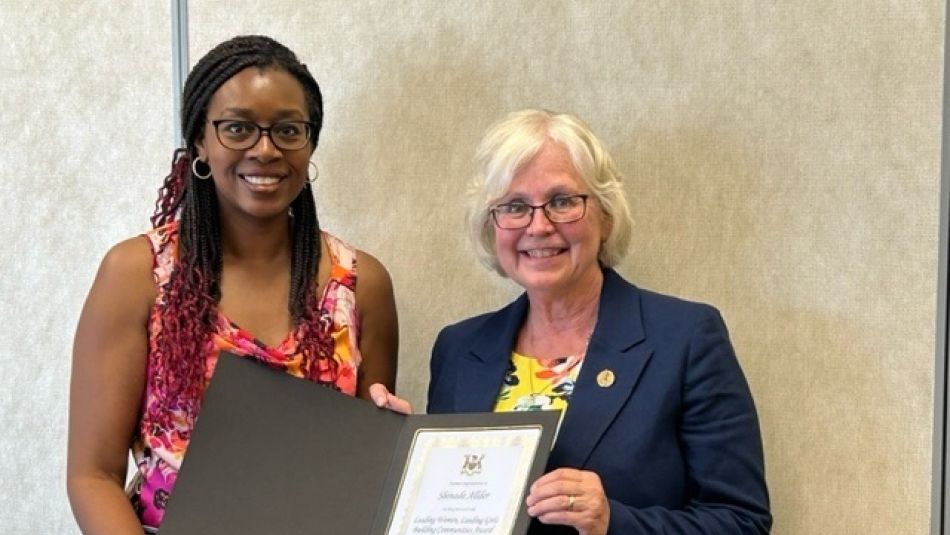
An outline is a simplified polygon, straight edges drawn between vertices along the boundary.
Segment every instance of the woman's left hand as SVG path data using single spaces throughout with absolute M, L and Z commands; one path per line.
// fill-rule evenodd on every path
M 608 529 L 610 512 L 608 502 L 599 476 L 595 472 L 568 468 L 561 468 L 541 476 L 530 488 L 526 501 L 529 515 L 536 517 L 544 524 L 556 524 L 572 526 L 582 535 L 604 535 Z

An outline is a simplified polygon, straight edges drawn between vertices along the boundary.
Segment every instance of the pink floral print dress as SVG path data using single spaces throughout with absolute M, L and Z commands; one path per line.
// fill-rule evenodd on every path
M 130 447 L 135 464 L 135 473 L 126 490 L 146 532 L 154 532 L 161 524 L 169 494 L 172 490 L 186 449 L 194 422 L 184 412 L 171 407 L 162 408 L 173 412 L 171 428 L 164 428 L 157 422 L 149 421 L 147 407 L 152 407 L 166 397 L 156 393 L 163 383 L 160 379 L 165 371 L 165 364 L 156 354 L 154 340 L 160 326 L 161 303 L 164 299 L 164 292 L 177 263 L 177 223 L 173 222 L 146 233 L 154 254 L 153 275 L 157 289 L 157 297 L 152 309 L 148 327 L 149 341 L 146 384 L 140 421 Z M 355 302 L 356 266 L 356 250 L 327 233 L 322 233 L 330 254 L 331 266 L 330 275 L 322 295 L 320 308 L 326 335 L 332 337 L 338 369 L 334 385 L 342 392 L 355 396 L 357 384 L 357 373 L 361 358 L 358 346 L 359 326 Z M 293 331 L 277 346 L 267 346 L 239 327 L 219 312 L 212 333 L 205 346 L 206 387 L 211 378 L 220 351 L 225 350 L 236 355 L 253 359 L 297 377 L 322 376 L 330 370 L 311 370 L 311 365 L 297 349 L 297 331 Z

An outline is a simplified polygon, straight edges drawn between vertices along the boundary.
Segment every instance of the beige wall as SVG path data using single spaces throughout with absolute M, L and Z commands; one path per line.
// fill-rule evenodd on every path
M 167 152 L 172 136 L 170 116 L 169 19 L 167 3 L 148 0 L 124 2 L 122 10 L 107 1 L 76 2 L 0 0 L 0 192 L 2 247 L 0 255 L 0 482 L 0 533 L 14 535 L 78 533 L 66 501 L 64 480 L 69 362 L 73 334 L 80 309 L 102 255 L 111 244 L 145 228 L 155 192 L 171 154 Z
M 784 2 L 566 2 L 554 1 L 276 2 L 193 1 L 189 11 L 192 62 L 217 42 L 239 32 L 267 33 L 296 49 L 324 87 L 327 115 L 318 158 L 322 171 L 316 194 L 323 226 L 383 260 L 394 279 L 401 322 L 400 391 L 423 408 L 429 346 L 441 325 L 503 305 L 518 290 L 478 265 L 461 233 L 462 197 L 474 146 L 484 129 L 503 113 L 526 105 L 573 111 L 586 118 L 612 151 L 624 175 L 637 224 L 633 246 L 620 271 L 641 286 L 715 304 L 723 311 L 760 409 L 777 533 L 925 533 L 929 526 L 932 407 L 944 2 L 900 1 L 870 5 L 843 0 Z M 8 254 L 0 256 L 0 367 L 0 479 L 27 481 L 23 488 L 0 496 L 0 533 L 75 533 L 62 489 L 69 348 L 76 318 L 98 261 L 110 243 L 145 229 L 156 187 L 167 172 L 171 133 L 169 17 L 165 2 L 134 2 L 120 13 L 105 1 L 89 2 L 68 12 L 60 2 L 0 0 L 3 63 L 15 71 L 0 79 L 4 143 L 0 144 Z

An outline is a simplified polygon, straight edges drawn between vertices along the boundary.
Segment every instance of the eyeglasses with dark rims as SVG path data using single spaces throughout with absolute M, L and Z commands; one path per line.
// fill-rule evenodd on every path
M 556 195 L 541 205 L 533 205 L 520 201 L 513 201 L 493 206 L 489 210 L 496 226 L 501 229 L 512 230 L 526 228 L 531 224 L 536 210 L 541 210 L 551 223 L 570 223 L 582 219 L 586 214 L 586 201 L 590 195 L 587 194 L 576 194 L 572 195 Z
M 248 150 L 257 144 L 262 135 L 268 135 L 272 143 L 280 150 L 289 151 L 299 150 L 307 146 L 311 140 L 316 127 L 312 122 L 300 120 L 286 120 L 275 122 L 270 127 L 265 127 L 252 121 L 227 119 L 209 121 L 214 127 L 217 138 L 224 147 L 234 150 Z

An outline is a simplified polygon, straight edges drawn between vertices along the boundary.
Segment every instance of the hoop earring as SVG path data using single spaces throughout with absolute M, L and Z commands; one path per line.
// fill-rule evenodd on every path
M 318 179 L 319 175 L 319 170 L 316 164 L 312 160 L 308 162 L 308 167 L 313 167 L 313 174 L 311 177 L 308 172 L 307 182 L 312 184 Z
M 209 166 L 199 158 L 192 159 L 191 169 L 194 176 L 199 179 L 203 180 L 207 179 L 211 177 L 211 171 Z M 208 169 L 207 173 L 203 175 L 198 172 L 197 167 L 198 162 L 204 164 Z

